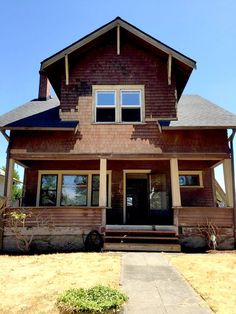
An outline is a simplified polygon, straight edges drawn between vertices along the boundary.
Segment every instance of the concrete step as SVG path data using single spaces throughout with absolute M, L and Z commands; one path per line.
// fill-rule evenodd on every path
M 106 243 L 105 241 L 103 250 L 108 251 L 144 251 L 149 252 L 147 251 L 154 252 L 180 252 L 181 248 L 179 244 L 163 244 L 143 243 Z

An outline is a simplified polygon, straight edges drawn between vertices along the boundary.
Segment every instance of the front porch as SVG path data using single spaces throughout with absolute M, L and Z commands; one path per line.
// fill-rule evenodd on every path
M 59 249 L 81 249 L 84 245 L 84 240 L 91 230 L 97 230 L 104 238 L 105 242 L 104 249 L 167 251 L 178 251 L 181 247 L 203 245 L 203 239 L 202 228 L 209 228 L 209 223 L 218 229 L 221 248 L 234 248 L 234 219 L 232 178 L 229 159 L 223 160 L 226 180 L 226 198 L 227 204 L 222 208 L 217 206 L 214 191 L 212 168 L 218 161 L 212 159 L 190 160 L 172 158 L 168 159 L 138 160 L 114 160 L 103 158 L 99 160 L 55 161 L 24 161 L 27 165 L 25 180 L 25 198 L 20 209 L 10 207 L 12 174 L 14 166 L 14 160 L 10 158 L 8 165 L 8 182 L 7 187 L 8 203 L 7 216 L 11 211 L 18 211 L 31 213 L 26 220 L 22 230 L 23 234 L 28 235 L 33 234 L 35 243 L 39 248 L 45 244 L 49 251 L 53 246 Z M 3 249 L 14 247 L 14 231 L 5 224 L 3 238 Z M 50 187 L 46 186 L 50 182 Z

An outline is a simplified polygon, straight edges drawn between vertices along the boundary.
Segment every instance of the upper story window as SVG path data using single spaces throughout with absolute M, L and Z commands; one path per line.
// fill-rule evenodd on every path
M 144 118 L 144 85 L 110 85 L 112 86 L 94 85 L 93 88 L 94 110 L 94 122 L 101 123 L 138 123 L 143 122 Z

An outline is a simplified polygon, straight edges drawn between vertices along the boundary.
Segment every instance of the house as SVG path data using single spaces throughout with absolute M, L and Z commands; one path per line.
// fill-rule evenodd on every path
M 233 159 L 232 145 L 236 127 L 236 116 L 205 99 L 196 95 L 182 95 L 192 71 L 197 66 L 195 61 L 159 41 L 118 17 L 112 21 L 41 62 L 38 98 L 27 103 L 0 117 L 1 131 L 9 141 L 7 156 L 7 168 L 8 182 L 6 194 L 8 201 L 7 214 L 16 209 L 11 207 L 10 202 L 14 162 L 25 166 L 23 212 L 31 211 L 22 232 L 26 235 L 34 232 L 34 246 L 38 249 L 80 249 L 87 235 L 95 230 L 104 236 L 104 250 L 124 250 L 177 251 L 182 249 L 203 247 L 215 229 L 219 248 L 227 249 L 235 247 L 235 204 L 232 163 Z M 227 202 L 224 207 L 217 206 L 213 169 L 223 163 Z M 2 246 L 4 250 L 16 250 L 15 238 L 11 228 L 5 223 Z M 51 223 L 38 224 L 32 213 Z M 57 96 L 51 98 L 49 81 Z M 5 132 L 10 129 L 10 136 Z
M 0 196 L 4 196 L 4 192 L 5 180 L 5 171 L 2 169 L 0 169 Z M 22 182 L 16 178 L 13 177 L 13 185 L 18 185 L 21 189 L 22 185 Z M 17 200 L 16 203 L 17 205 Z

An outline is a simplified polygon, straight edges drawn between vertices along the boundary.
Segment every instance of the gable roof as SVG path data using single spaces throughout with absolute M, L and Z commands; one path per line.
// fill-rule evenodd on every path
M 64 130 L 74 130 L 78 123 L 78 121 L 62 121 L 59 116 L 59 101 L 57 98 L 53 98 L 46 101 L 33 100 L 24 104 L 1 116 L 0 117 L 0 129 L 36 129 L 53 130 L 57 129 Z
M 178 60 L 186 65 L 191 68 L 196 68 L 196 61 L 186 56 L 181 53 L 158 40 L 144 32 L 138 28 L 124 20 L 119 17 L 115 18 L 115 19 L 101 27 L 92 32 L 79 40 L 75 42 L 58 52 L 42 61 L 41 64 L 41 70 L 43 70 L 49 66 L 63 58 L 67 55 L 77 50 L 102 35 L 114 28 L 119 26 L 125 29 L 134 35 L 145 41 L 155 47 Z
M 163 129 L 182 129 L 205 128 L 221 128 L 225 129 L 230 128 L 236 128 L 236 115 L 197 95 L 183 95 L 180 99 L 177 106 L 178 114 L 178 121 L 168 121 L 163 125 Z M 54 129 L 63 130 L 74 130 L 79 122 L 77 121 L 61 121 L 59 115 L 60 102 L 59 102 L 58 98 L 53 98 L 45 101 L 31 101 L 23 105 L 16 108 L 0 117 L 0 130 L 17 129 L 33 129 L 56 130 Z

